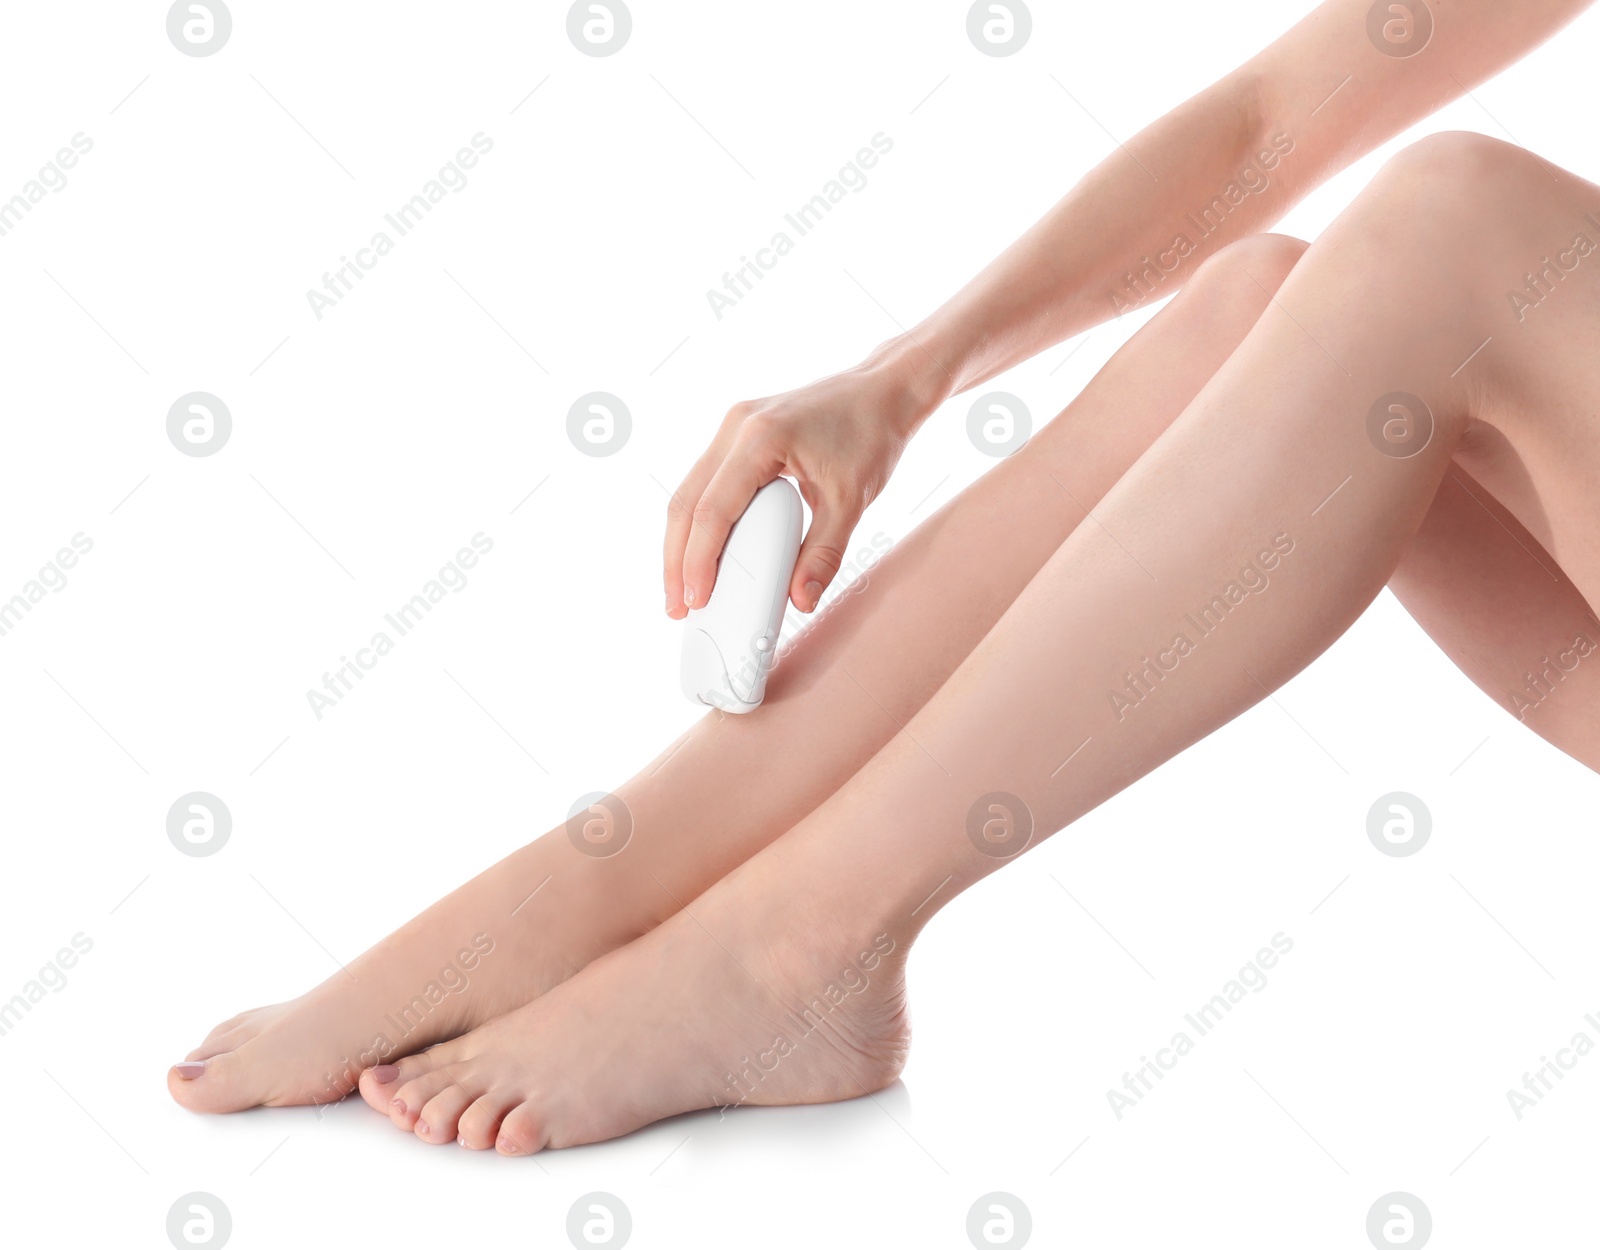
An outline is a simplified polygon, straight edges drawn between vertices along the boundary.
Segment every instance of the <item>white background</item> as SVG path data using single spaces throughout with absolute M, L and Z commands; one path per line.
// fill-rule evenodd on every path
M 1036 5 L 1031 43 L 1006 60 L 973 50 L 962 3 L 636 4 L 631 42 L 607 60 L 581 56 L 565 38 L 565 4 L 340 5 L 236 2 L 230 43 L 207 59 L 175 52 L 159 4 L 8 5 L 0 48 L 0 199 L 15 193 L 78 131 L 94 149 L 0 244 L 6 418 L 0 466 L 0 599 L 14 594 L 78 531 L 94 549 L 0 644 L 4 851 L 0 999 L 17 991 L 79 931 L 94 949 L 0 1044 L 9 1078 L 3 1144 L 6 1241 L 162 1247 L 173 1199 L 203 1189 L 232 1210 L 233 1245 L 562 1244 L 567 1207 L 593 1189 L 629 1204 L 636 1246 L 964 1246 L 967 1208 L 994 1189 L 1028 1204 L 1037 1245 L 1365 1246 L 1365 1213 L 1380 1194 L 1405 1189 L 1429 1204 L 1438 1246 L 1566 1245 L 1590 1212 L 1600 1057 L 1590 1057 L 1519 1123 L 1505 1093 L 1600 1011 L 1594 917 L 1596 777 L 1529 734 L 1461 677 L 1386 594 L 1334 650 L 1269 701 L 952 905 L 923 936 L 910 970 L 917 1043 L 903 1081 L 874 1102 L 681 1118 L 615 1143 L 520 1160 L 422 1146 L 361 1105 L 195 1118 L 168 1100 L 163 1073 L 224 1016 L 297 994 L 465 877 L 563 818 L 574 797 L 621 782 L 697 715 L 676 691 L 678 628 L 661 613 L 659 547 L 665 500 L 728 405 L 842 368 L 938 304 L 1124 138 L 1280 34 L 1306 1 Z M 1422 127 L 1480 129 L 1594 175 L 1593 81 L 1600 13 L 1590 13 L 1550 46 Z M 898 537 L 987 466 L 963 433 L 968 397 L 931 420 L 859 532 Z M 471 580 L 319 723 L 304 695 L 479 530 L 495 542 Z M 1105 1095 L 1277 931 L 1296 944 L 1270 979 L 1121 1122 Z M 895 146 L 855 193 L 720 322 L 704 295 L 880 130 Z M 495 145 L 454 193 L 319 322 L 304 296 L 479 131 Z M 1042 416 L 1058 410 L 1137 325 L 1132 317 L 1045 353 L 999 380 Z M 215 791 L 234 813 L 232 841 L 211 859 L 180 856 L 165 837 L 166 809 L 189 790 Z M 629 445 L 606 460 L 578 455 L 564 433 L 568 405 L 591 389 L 621 395 L 635 418 Z M 1434 813 L 1433 840 L 1412 859 L 1381 856 L 1366 838 L 1366 810 L 1391 790 L 1414 791 Z M 167 407 L 194 389 L 224 398 L 235 429 L 215 457 L 187 458 L 166 440 Z M 1279 227 L 1313 237 L 1373 174 L 1380 152 L 1329 183 Z

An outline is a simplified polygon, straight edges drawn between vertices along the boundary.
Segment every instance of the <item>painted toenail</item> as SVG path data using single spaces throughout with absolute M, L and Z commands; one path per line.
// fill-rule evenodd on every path
M 173 1070 L 180 1078 L 187 1081 L 196 1079 L 206 1071 L 206 1063 L 202 1061 L 186 1061 L 174 1065 Z
M 391 1101 L 391 1110 L 395 1113 L 404 1116 L 407 1111 L 405 1103 L 401 1100 L 397 1098 Z
M 399 1071 L 398 1067 L 394 1065 L 378 1065 L 371 1070 L 376 1083 L 387 1084 L 393 1082 L 398 1075 Z

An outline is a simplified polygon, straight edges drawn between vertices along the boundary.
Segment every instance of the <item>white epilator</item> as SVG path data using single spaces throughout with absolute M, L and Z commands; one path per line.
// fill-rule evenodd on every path
M 780 477 L 761 489 L 732 528 L 723 551 L 711 595 L 704 607 L 691 609 L 685 619 L 681 679 L 683 692 L 691 700 L 734 713 L 752 712 L 763 700 L 767 676 L 777 649 L 791 580 L 800 548 L 803 517 L 801 498 L 789 480 Z

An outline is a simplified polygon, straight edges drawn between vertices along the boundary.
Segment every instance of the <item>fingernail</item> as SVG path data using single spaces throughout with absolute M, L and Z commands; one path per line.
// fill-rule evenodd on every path
M 820 600 L 821 595 L 823 591 L 823 586 L 819 581 L 813 580 L 805 583 L 805 589 L 810 599 L 811 606 L 814 610 Z
M 401 1100 L 397 1098 L 391 1101 L 391 1110 L 397 1114 L 404 1116 L 407 1111 L 405 1103 Z
M 376 1065 L 372 1070 L 373 1079 L 379 1084 L 388 1084 L 394 1081 L 398 1075 L 398 1067 L 394 1065 Z
M 173 1071 L 183 1080 L 194 1080 L 203 1074 L 207 1064 L 203 1061 L 186 1061 L 173 1065 Z

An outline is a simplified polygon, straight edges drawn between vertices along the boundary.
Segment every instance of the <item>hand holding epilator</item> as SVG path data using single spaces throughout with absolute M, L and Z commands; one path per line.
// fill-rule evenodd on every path
M 803 514 L 799 493 L 787 479 L 778 478 L 759 491 L 728 534 L 711 594 L 704 607 L 690 609 L 685 619 L 682 655 L 682 689 L 689 699 L 736 714 L 752 711 L 762 703 L 768 673 L 776 653 L 791 580 L 800 549 Z

